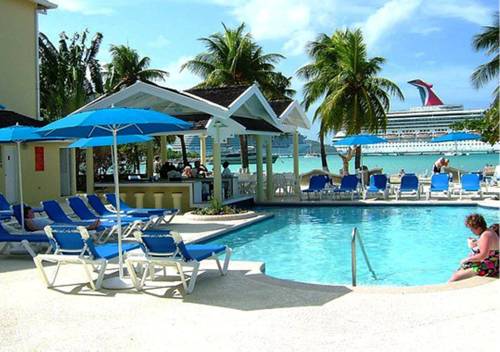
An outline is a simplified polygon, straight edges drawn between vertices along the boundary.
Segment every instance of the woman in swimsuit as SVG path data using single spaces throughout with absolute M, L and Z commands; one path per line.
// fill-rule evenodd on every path
M 460 268 L 453 274 L 449 281 L 456 281 L 476 276 L 487 276 L 498 277 L 499 273 L 499 235 L 497 231 L 498 225 L 496 224 L 488 229 L 484 218 L 478 214 L 470 214 L 465 221 L 465 225 L 470 229 L 472 233 L 480 238 L 476 241 L 469 241 L 469 247 L 476 249 L 473 254 L 462 260 Z

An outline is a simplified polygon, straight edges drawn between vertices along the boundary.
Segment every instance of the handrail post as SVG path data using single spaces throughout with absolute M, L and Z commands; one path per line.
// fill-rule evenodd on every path
M 352 279 L 352 286 L 356 286 L 356 268 L 357 270 L 356 263 L 356 239 L 357 229 L 355 226 L 352 231 L 351 246 L 351 259 Z

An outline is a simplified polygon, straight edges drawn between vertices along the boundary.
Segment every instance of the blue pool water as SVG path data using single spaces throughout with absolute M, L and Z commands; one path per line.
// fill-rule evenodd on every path
M 279 278 L 311 283 L 334 284 L 351 284 L 351 232 L 353 227 L 357 227 L 361 233 L 364 244 L 373 268 L 377 276 L 377 280 L 373 279 L 366 267 L 359 246 L 357 253 L 358 285 L 384 285 L 407 286 L 445 283 L 459 263 L 468 253 L 466 238 L 474 235 L 462 224 L 465 216 L 474 212 L 482 214 L 489 224 L 499 221 L 499 213 L 495 210 L 476 207 L 438 206 L 431 207 L 389 206 L 362 207 L 358 206 L 342 206 L 340 207 L 267 207 L 256 210 L 273 213 L 273 218 L 213 240 L 210 243 L 228 244 L 233 250 L 233 259 L 242 260 L 263 261 L 266 265 L 266 274 Z

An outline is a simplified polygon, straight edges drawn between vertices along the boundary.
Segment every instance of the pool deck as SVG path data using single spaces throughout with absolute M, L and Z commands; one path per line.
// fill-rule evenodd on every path
M 500 320 L 500 280 L 478 277 L 453 284 L 413 287 L 361 287 L 314 285 L 278 279 L 265 275 L 265 263 L 232 261 L 227 276 L 218 276 L 214 262 L 205 262 L 194 292 L 186 297 L 176 275 L 171 275 L 164 281 L 149 282 L 146 291 L 91 291 L 82 270 L 74 266 L 62 266 L 55 289 L 47 289 L 40 280 L 30 257 L 18 255 L 0 256 L 0 351 L 136 351 L 165 350 L 200 351 L 257 351 L 419 351 L 434 350 L 453 351 L 486 350 L 500 343 L 497 326 Z M 177 216 L 167 228 L 180 232 L 187 242 L 202 241 L 266 219 L 268 215 L 262 214 L 252 219 L 225 221 L 193 221 L 184 216 Z M 368 204 L 403 204 L 407 201 L 367 201 L 341 201 L 324 205 Z M 476 201 L 451 201 L 456 205 L 476 205 Z M 445 204 L 435 200 L 417 202 L 423 205 Z M 500 201 L 485 201 L 487 206 L 498 208 Z M 117 264 L 110 264 L 107 274 L 112 275 Z M 488 339 L 477 337 L 477 326 Z M 303 201 L 296 205 L 310 205 Z M 414 200 L 407 205 L 416 205 Z
M 3 256 L 0 260 L 0 307 L 0 350 L 5 351 L 154 351 L 200 351 L 345 351 L 483 351 L 499 344 L 498 326 L 500 309 L 500 281 L 476 278 L 450 285 L 442 285 L 409 289 L 310 285 L 275 279 L 264 275 L 260 271 L 262 263 L 232 261 L 228 275 L 221 277 L 216 274 L 213 263 L 206 263 L 195 290 L 191 295 L 182 297 L 178 281 L 156 282 L 143 293 L 133 291 L 91 291 L 88 285 L 76 283 L 84 282 L 83 271 L 71 266 L 62 266 L 56 289 L 48 289 L 43 286 L 29 257 Z M 481 336 L 472 328 L 481 327 Z

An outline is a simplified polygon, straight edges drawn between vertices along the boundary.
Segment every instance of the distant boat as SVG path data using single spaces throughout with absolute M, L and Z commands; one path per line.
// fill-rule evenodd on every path
M 320 157 L 320 154 L 318 153 L 308 153 L 304 155 L 304 158 L 316 158 Z

